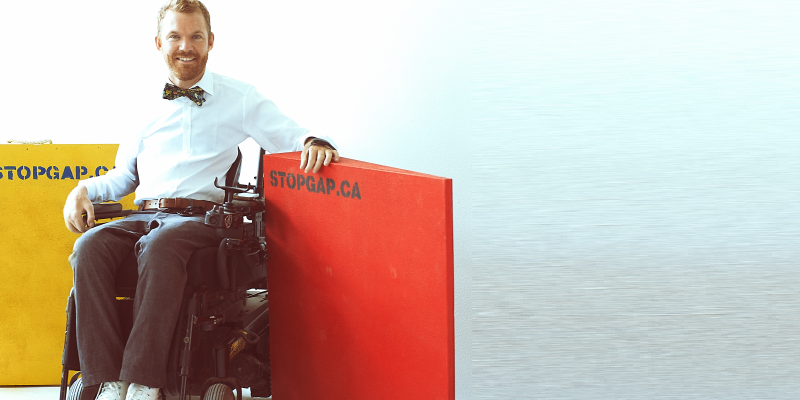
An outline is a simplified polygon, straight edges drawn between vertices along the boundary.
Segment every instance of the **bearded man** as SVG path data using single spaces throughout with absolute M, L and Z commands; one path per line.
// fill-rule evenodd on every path
M 222 178 L 237 156 L 239 144 L 250 136 L 269 153 L 303 150 L 300 168 L 315 172 L 340 157 L 329 137 L 314 137 L 283 114 L 251 85 L 208 71 L 205 66 L 214 41 L 207 8 L 199 0 L 171 0 L 160 9 L 155 43 L 169 69 L 168 80 L 159 99 L 154 92 L 158 112 L 138 134 L 122 143 L 116 156 L 116 168 L 104 175 L 81 181 L 68 197 L 64 209 L 65 224 L 70 231 L 83 234 L 76 242 L 70 260 L 74 273 L 77 336 L 84 386 L 102 384 L 98 400 L 129 400 L 156 399 L 160 388 L 165 384 L 167 358 L 186 280 L 186 263 L 194 250 L 219 244 L 214 229 L 205 225 L 201 215 L 187 217 L 176 215 L 190 204 L 210 210 L 213 204 L 222 204 L 224 193 L 213 185 L 214 178 Z M 128 341 L 123 344 L 114 302 L 115 275 L 117 267 L 132 249 L 137 257 L 139 275 L 134 305 L 134 323 Z M 117 200 L 135 191 L 135 205 L 152 213 L 135 214 L 94 228 L 93 202 Z M 181 208 L 162 208 L 164 198 Z

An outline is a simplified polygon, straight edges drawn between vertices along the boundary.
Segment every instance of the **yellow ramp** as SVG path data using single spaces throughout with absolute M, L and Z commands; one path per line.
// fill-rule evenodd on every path
M 61 361 L 66 319 L 65 310 L 67 297 L 72 286 L 72 270 L 66 260 L 78 235 L 67 231 L 63 221 L 62 210 L 67 195 L 80 180 L 112 169 L 118 145 L 64 145 L 46 144 L 42 145 L 0 145 L 0 247 L 0 289 L 0 385 L 55 385 L 60 383 Z M 133 208 L 132 195 L 122 201 L 126 208 Z

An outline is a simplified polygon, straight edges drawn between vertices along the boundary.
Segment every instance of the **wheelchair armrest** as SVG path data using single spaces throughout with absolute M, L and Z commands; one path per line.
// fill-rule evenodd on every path
M 93 203 L 94 210 L 95 216 L 95 220 L 123 217 L 127 216 L 131 214 L 133 210 L 124 210 L 121 203 Z

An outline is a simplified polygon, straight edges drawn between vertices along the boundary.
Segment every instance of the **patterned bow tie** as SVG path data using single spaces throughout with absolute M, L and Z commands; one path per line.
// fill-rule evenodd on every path
M 172 84 L 167 83 L 163 91 L 163 98 L 165 99 L 172 100 L 182 96 L 186 97 L 192 101 L 200 107 L 206 100 L 204 97 L 204 90 L 197 86 L 189 89 L 182 89 Z

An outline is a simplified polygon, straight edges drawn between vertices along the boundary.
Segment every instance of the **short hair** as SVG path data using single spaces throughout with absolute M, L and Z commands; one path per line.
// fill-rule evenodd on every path
M 157 36 L 160 37 L 161 29 L 161 24 L 168 10 L 171 10 L 175 12 L 188 13 L 188 14 L 195 13 L 199 13 L 204 17 L 210 34 L 211 30 L 210 21 L 210 13 L 202 2 L 198 0 L 169 0 L 159 9 L 157 24 Z

